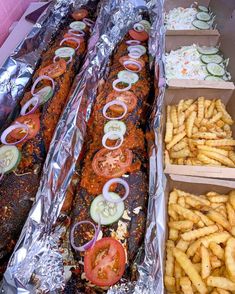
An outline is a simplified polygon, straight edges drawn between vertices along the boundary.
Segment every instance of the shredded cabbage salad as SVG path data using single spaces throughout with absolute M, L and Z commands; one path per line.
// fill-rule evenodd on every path
M 198 29 L 194 27 L 192 23 L 196 18 L 196 13 L 197 15 L 198 11 L 196 8 L 187 8 L 177 7 L 179 8 L 175 8 L 169 11 L 170 12 L 166 15 L 165 20 L 166 29 L 171 30 L 181 30 L 186 29 L 193 30 Z
M 189 79 L 204 80 L 208 73 L 205 64 L 200 60 L 201 55 L 197 49 L 197 45 L 193 44 L 192 46 L 184 46 L 177 50 L 173 51 L 173 50 L 168 54 L 166 54 L 166 76 L 167 80 L 174 79 Z

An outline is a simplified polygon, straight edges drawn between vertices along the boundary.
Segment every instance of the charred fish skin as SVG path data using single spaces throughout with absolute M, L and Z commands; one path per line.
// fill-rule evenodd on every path
M 84 40 L 74 56 L 71 62 L 67 64 L 66 71 L 62 76 L 54 79 L 55 85 L 54 96 L 41 106 L 41 110 L 36 110 L 40 117 L 40 129 L 38 134 L 32 139 L 16 145 L 21 153 L 21 160 L 16 170 L 5 175 L 0 184 L 0 277 L 3 273 L 8 259 L 13 250 L 31 208 L 39 186 L 43 165 L 45 161 L 54 132 L 63 110 L 68 100 L 72 84 L 86 50 L 87 39 L 89 35 L 89 29 L 86 27 Z M 32 85 L 39 76 L 40 70 L 52 63 L 55 55 L 55 50 L 61 47 L 60 43 L 63 39 L 65 34 L 70 29 L 69 24 L 74 21 L 70 16 L 52 41 L 47 50 L 43 52 L 39 65 L 32 78 L 32 82 L 27 89 L 20 103 L 21 107 L 32 97 L 31 90 Z M 50 82 L 44 82 L 44 86 L 50 85 Z
M 145 67 L 139 74 L 139 80 L 132 87 L 130 91 L 137 97 L 137 103 L 136 107 L 132 112 L 128 113 L 124 119 L 127 129 L 122 147 L 129 148 L 133 154 L 133 161 L 131 166 L 122 177 L 128 184 L 131 192 L 125 202 L 125 215 L 119 220 L 127 230 L 122 239 L 118 239 L 119 221 L 108 226 L 102 226 L 102 233 L 103 237 L 113 237 L 119 240 L 123 245 L 127 253 L 127 262 L 126 269 L 123 279 L 129 280 L 136 280 L 138 276 L 135 261 L 138 255 L 144 240 L 148 200 L 148 167 L 147 144 L 145 137 L 146 113 L 146 107 L 150 89 L 151 88 L 150 73 L 148 67 L 148 57 L 144 54 Z M 74 198 L 71 215 L 72 220 L 72 224 L 85 220 L 93 221 L 90 216 L 90 206 L 94 198 L 98 195 L 102 193 L 102 188 L 108 179 L 97 175 L 92 168 L 92 161 L 96 153 L 103 147 L 101 141 L 104 131 L 104 125 L 108 121 L 103 115 L 103 107 L 107 102 L 106 100 L 109 94 L 113 92 L 112 82 L 117 78 L 118 71 L 125 70 L 119 61 L 120 57 L 126 56 L 128 53 L 126 41 L 129 37 L 125 37 L 118 47 L 113 57 L 110 67 L 110 73 L 101 91 L 98 95 L 88 124 L 88 128 L 85 143 L 85 153 L 82 160 L 79 159 L 80 165 L 78 165 L 80 180 Z M 73 251 L 75 260 L 77 261 L 76 268 L 72 275 L 71 279 L 67 282 L 65 289 L 65 293 L 72 293 L 70 289 L 74 289 L 75 293 L 103 293 L 107 290 L 92 285 L 84 276 L 84 268 L 82 264 L 84 259 L 84 252 Z M 87 227 L 75 232 L 74 240 L 76 244 L 83 244 L 89 241 L 93 233 L 90 227 Z M 118 186 L 114 191 L 117 193 L 122 193 L 122 187 Z

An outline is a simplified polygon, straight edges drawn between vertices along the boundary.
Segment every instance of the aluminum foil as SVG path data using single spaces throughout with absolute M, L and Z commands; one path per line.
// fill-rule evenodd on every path
M 59 253 L 58 242 L 62 229 L 58 225 L 54 231 L 53 226 L 58 218 L 64 200 L 65 194 L 75 170 L 75 165 L 80 154 L 86 133 L 86 127 L 99 84 L 105 75 L 109 61 L 115 47 L 134 23 L 140 19 L 140 10 L 145 10 L 149 13 L 152 25 L 149 47 L 155 79 L 155 87 L 159 83 L 160 89 L 156 91 L 154 101 L 149 128 L 151 132 L 155 134 L 155 142 L 150 148 L 150 157 L 149 202 L 146 234 L 144 247 L 145 255 L 144 261 L 139 266 L 140 277 L 136 283 L 129 283 L 110 289 L 108 293 L 161 293 L 162 289 L 161 276 L 161 265 L 159 257 L 161 242 L 160 234 L 164 236 L 164 225 L 158 222 L 159 206 L 159 201 L 162 197 L 163 185 L 163 179 L 162 166 L 156 163 L 162 162 L 160 143 L 159 129 L 161 125 L 161 101 L 164 89 L 163 70 L 161 57 L 163 48 L 162 21 L 162 5 L 161 1 L 148 0 L 145 6 L 142 1 L 114 0 L 103 0 L 100 4 L 100 12 L 91 38 L 88 45 L 88 52 L 83 67 L 74 84 L 74 90 L 58 125 L 44 166 L 43 175 L 35 202 L 27 220 L 10 261 L 4 277 L 3 292 L 8 293 L 59 293 L 64 286 L 63 267 L 62 255 Z

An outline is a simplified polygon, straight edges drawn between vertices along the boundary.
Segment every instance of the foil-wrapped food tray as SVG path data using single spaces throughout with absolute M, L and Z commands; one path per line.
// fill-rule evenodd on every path
M 129 282 L 118 287 L 112 287 L 108 293 L 161 293 L 162 289 L 159 255 L 159 235 L 164 234 L 164 225 L 157 222 L 157 217 L 160 212 L 157 204 L 163 193 L 164 177 L 161 164 L 162 160 L 162 152 L 159 140 L 159 130 L 161 126 L 161 110 L 164 88 L 162 57 L 164 42 L 164 35 L 162 15 L 162 1 L 149 0 L 144 6 L 136 1 L 131 2 L 126 0 L 102 0 L 99 4 L 99 14 L 91 37 L 88 46 L 88 50 L 84 64 L 73 85 L 72 94 L 57 126 L 44 167 L 40 185 L 35 201 L 9 263 L 5 273 L 2 288 L 2 293 L 59 293 L 63 290 L 65 282 L 64 275 L 63 259 L 58 247 L 59 239 L 63 230 L 61 226 L 54 227 L 64 201 L 66 192 L 75 171 L 76 163 L 81 152 L 86 132 L 86 127 L 96 97 L 98 86 L 106 76 L 110 59 L 114 49 L 132 25 L 140 20 L 142 14 L 148 14 L 152 24 L 149 42 L 149 52 L 151 59 L 151 68 L 155 87 L 153 103 L 149 113 L 149 122 L 148 129 L 153 138 L 149 147 L 149 199 L 145 241 L 143 246 L 144 258 L 138 266 L 139 278 L 134 284 Z M 3 91 L 4 95 L 0 96 L 5 102 L 6 108 L 0 108 L 1 120 L 5 120 L 14 109 L 36 65 L 43 46 L 36 54 L 28 49 L 26 55 L 23 54 L 23 44 L 18 48 L 20 52 L 19 62 L 15 61 L 17 73 L 22 73 L 25 78 L 19 80 L 19 74 L 6 79 L 6 75 L 0 73 L 0 77 L 8 84 L 15 80 L 20 84 L 16 91 L 12 91 L 11 98 L 7 99 L 9 92 Z M 78 7 L 88 1 L 72 1 L 58 0 L 40 25 L 36 24 L 37 34 L 47 29 L 42 42 L 46 42 L 51 27 L 51 36 L 56 27 L 69 10 L 71 4 Z M 8 73 L 11 69 L 11 56 L 4 66 L 4 71 Z M 33 38 L 25 42 L 32 48 L 37 44 Z M 7 104 L 10 108 L 7 111 Z M 37 27 L 41 25 L 41 30 Z

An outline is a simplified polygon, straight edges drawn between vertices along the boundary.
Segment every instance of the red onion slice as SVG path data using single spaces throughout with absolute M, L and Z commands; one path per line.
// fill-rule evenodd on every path
M 103 187 L 102 193 L 105 200 L 109 202 L 118 203 L 123 201 L 128 197 L 130 190 L 129 191 L 129 186 L 127 182 L 120 178 L 115 178 L 111 179 L 107 182 L 106 183 Z M 111 185 L 115 184 L 116 183 L 123 185 L 125 189 L 125 193 L 124 196 L 120 199 L 113 199 L 113 198 L 109 196 L 109 189 Z
M 126 103 L 120 100 L 115 99 L 115 100 L 109 102 L 104 106 L 103 111 L 103 115 L 106 119 L 113 120 L 119 120 L 121 119 L 126 115 L 127 111 L 127 107 Z M 109 117 L 106 113 L 109 107 L 113 105 L 119 105 L 123 108 L 124 112 L 121 116 L 117 117 Z
M 53 79 L 48 76 L 44 75 L 42 75 L 38 77 L 33 84 L 32 88 L 31 89 L 31 93 L 33 96 L 37 94 L 36 92 L 35 94 L 35 89 L 38 83 L 43 80 L 49 80 L 52 84 L 52 88 L 54 92 L 55 86 L 55 84 Z
M 21 143 L 28 135 L 29 131 L 29 127 L 25 124 L 19 123 L 20 122 L 15 122 L 14 124 L 10 126 L 5 130 L 4 131 L 1 136 L 1 142 L 6 145 L 15 145 Z M 8 143 L 6 140 L 7 137 L 13 130 L 18 129 L 22 129 L 22 128 L 26 130 L 26 133 L 24 137 L 18 141 L 12 143 Z
M 131 60 L 127 60 L 123 62 L 124 67 L 129 71 L 134 72 L 140 72 L 142 69 L 142 65 L 136 61 Z M 129 65 L 134 65 L 138 67 L 138 69 L 136 70 L 129 69 L 127 66 Z
M 88 221 L 81 221 L 77 223 L 72 227 L 70 234 L 70 238 L 71 246 L 75 249 L 73 250 L 82 251 L 80 252 L 85 251 L 89 249 L 94 245 L 97 240 L 100 230 L 100 220 L 97 228 L 92 222 Z M 94 228 L 95 232 L 94 237 L 89 241 L 83 245 L 81 246 L 77 246 L 75 245 L 74 234 L 76 228 L 82 224 L 89 224 Z
M 40 103 L 39 102 L 39 97 L 36 95 L 35 95 L 22 106 L 20 114 L 23 116 L 33 113 L 38 107 Z M 30 111 L 26 112 L 29 107 L 29 106 L 33 105 L 33 107 Z
M 127 50 L 130 52 L 137 52 L 142 55 L 143 55 L 143 51 L 141 50 L 142 49 L 134 45 L 129 45 L 131 46 L 128 46 Z
M 107 132 L 103 137 L 102 140 L 102 144 L 106 149 L 110 150 L 114 150 L 119 148 L 122 144 L 124 140 L 123 134 L 119 131 L 111 131 Z M 115 137 L 113 136 L 118 137 L 118 138 L 120 141 L 117 145 L 113 146 L 107 146 L 106 143 L 107 139 L 113 140 L 112 137 Z
M 60 57 L 58 56 L 54 56 L 53 61 L 54 63 L 58 61 L 59 58 L 60 60 Z M 72 57 L 71 55 L 69 59 L 66 63 L 67 64 L 68 64 L 72 62 Z
M 128 53 L 128 56 L 132 58 L 137 59 L 141 57 L 142 55 L 143 54 L 136 52 L 138 51 L 132 51 Z
M 72 33 L 70 34 L 78 37 L 82 37 L 85 36 L 85 33 L 83 32 L 84 31 L 71 29 L 67 32 Z M 79 32 L 80 33 L 75 33 L 75 32 Z
M 132 85 L 131 83 L 125 82 L 123 80 L 117 79 L 113 81 L 112 85 L 114 90 L 116 90 L 118 92 L 122 92 L 130 90 L 130 89 Z M 120 83 L 124 83 L 129 85 L 128 86 L 124 88 L 118 88 L 117 85 L 118 84 Z
M 141 24 L 140 23 L 136 23 L 135 25 L 134 23 L 133 29 L 137 32 L 141 32 L 145 31 L 145 27 Z
M 80 40 L 78 38 L 72 37 L 66 37 L 68 38 L 64 38 L 60 43 L 60 46 L 64 44 L 63 43 L 69 40 L 75 41 L 78 45 L 75 49 L 76 51 L 80 46 Z
M 88 18 L 85 18 L 82 20 L 87 26 L 92 27 L 94 25 L 94 21 L 92 21 L 92 20 Z
M 137 40 L 130 40 L 126 41 L 126 44 L 131 45 L 134 44 L 132 45 L 137 45 L 141 44 L 141 42 Z

